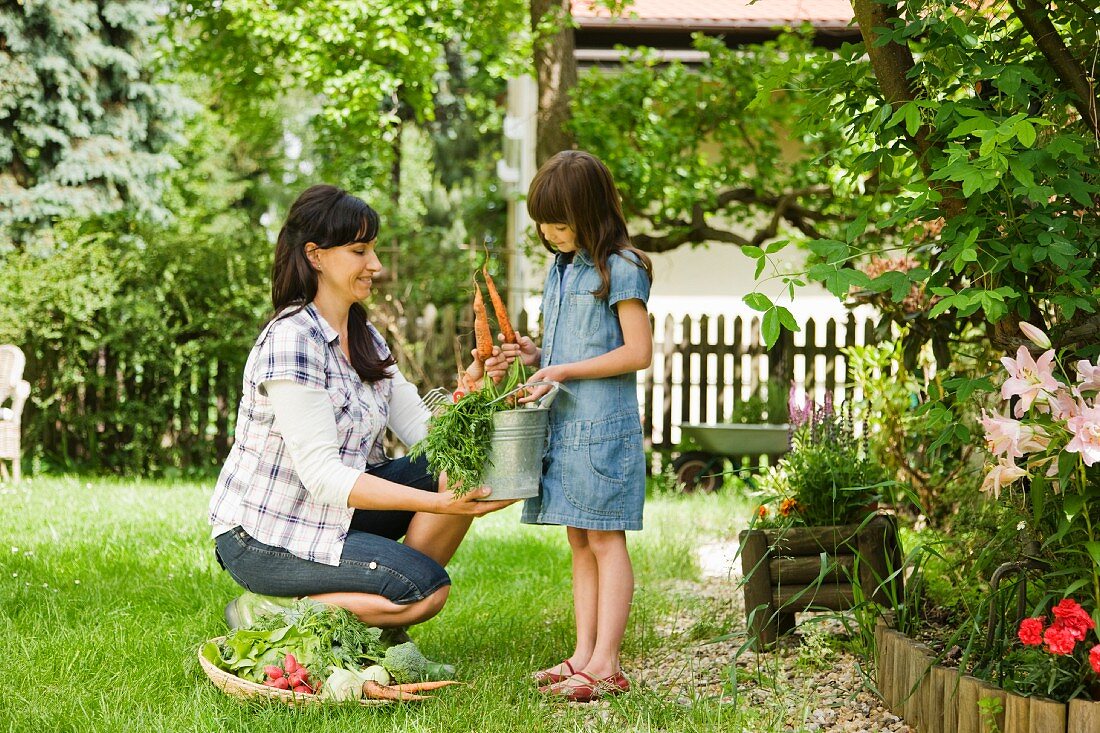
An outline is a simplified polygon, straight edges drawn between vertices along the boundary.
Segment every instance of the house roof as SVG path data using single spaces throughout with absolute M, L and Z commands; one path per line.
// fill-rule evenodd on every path
M 764 29 L 807 22 L 819 29 L 839 30 L 851 28 L 853 13 L 849 0 L 727 0 L 627 0 L 626 10 L 615 19 L 608 10 L 594 0 L 572 0 L 572 13 L 581 29 L 628 29 L 663 31 L 714 31 L 745 29 Z

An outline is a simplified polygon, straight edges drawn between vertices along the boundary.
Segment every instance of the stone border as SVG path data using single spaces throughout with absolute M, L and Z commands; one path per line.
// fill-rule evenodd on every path
M 1039 697 L 1023 697 L 1000 689 L 986 682 L 935 663 L 936 657 L 930 648 L 881 623 L 876 629 L 876 681 L 883 700 L 891 711 L 924 733 L 991 733 L 995 730 L 1001 733 L 1097 733 L 1100 729 L 1100 703 L 1075 699 L 1066 704 Z M 990 698 L 1000 699 L 1002 710 L 995 718 L 995 728 L 982 719 L 978 701 Z

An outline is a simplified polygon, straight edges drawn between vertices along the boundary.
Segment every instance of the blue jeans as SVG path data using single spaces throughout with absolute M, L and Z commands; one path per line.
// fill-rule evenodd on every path
M 450 582 L 449 575 L 439 563 L 421 552 L 396 541 L 404 535 L 413 516 L 412 512 L 357 511 L 343 547 L 339 566 L 332 566 L 300 558 L 279 547 L 268 545 L 253 538 L 239 526 L 218 536 L 215 541 L 218 560 L 236 582 L 247 590 L 264 595 L 285 596 L 302 596 L 333 592 L 359 592 L 380 595 L 398 604 L 409 604 L 422 600 Z M 436 481 L 427 470 L 425 460 L 410 461 L 406 458 L 398 458 L 367 472 L 398 483 L 433 491 L 437 488 Z

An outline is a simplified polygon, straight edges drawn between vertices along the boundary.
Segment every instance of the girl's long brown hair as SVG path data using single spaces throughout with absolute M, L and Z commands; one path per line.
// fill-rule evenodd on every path
M 627 251 L 634 253 L 648 278 L 652 281 L 652 263 L 645 253 L 631 245 L 621 205 L 621 199 L 609 170 L 598 158 L 588 152 L 569 150 L 558 153 L 545 162 L 533 178 L 527 197 L 528 213 L 537 224 L 566 224 L 574 230 L 578 247 L 588 253 L 594 262 L 601 279 L 601 287 L 592 293 L 598 298 L 606 299 L 610 291 L 609 257 L 618 252 Z M 556 252 L 543 235 L 540 228 L 536 227 L 540 240 L 549 251 Z
M 272 303 L 274 311 L 269 322 L 298 313 L 315 298 L 317 291 L 317 275 L 306 255 L 306 244 L 312 242 L 324 250 L 357 242 L 370 242 L 377 237 L 380 226 L 378 213 L 360 199 L 334 186 L 320 184 L 306 189 L 293 203 L 277 239 L 272 278 Z M 352 366 L 362 380 L 371 384 L 389 376 L 388 369 L 396 363 L 391 353 L 382 357 L 368 330 L 366 310 L 361 303 L 354 303 L 348 311 L 348 347 Z M 297 307 L 284 313 L 291 306 Z

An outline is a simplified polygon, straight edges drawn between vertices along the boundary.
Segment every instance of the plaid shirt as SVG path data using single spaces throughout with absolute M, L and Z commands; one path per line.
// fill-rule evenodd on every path
M 340 459 L 345 465 L 362 470 L 385 460 L 383 446 L 392 380 L 384 379 L 370 385 L 361 380 L 340 350 L 338 334 L 310 304 L 294 315 L 271 322 L 260 335 L 247 360 L 234 444 L 221 472 L 210 505 L 209 521 L 214 525 L 241 526 L 249 535 L 267 544 L 282 547 L 298 557 L 329 565 L 338 565 L 354 509 L 315 502 L 299 478 L 281 435 L 274 428 L 274 414 L 261 383 L 270 380 L 288 380 L 327 391 L 335 412 Z M 374 326 L 367 325 L 380 353 L 389 354 L 388 347 Z

